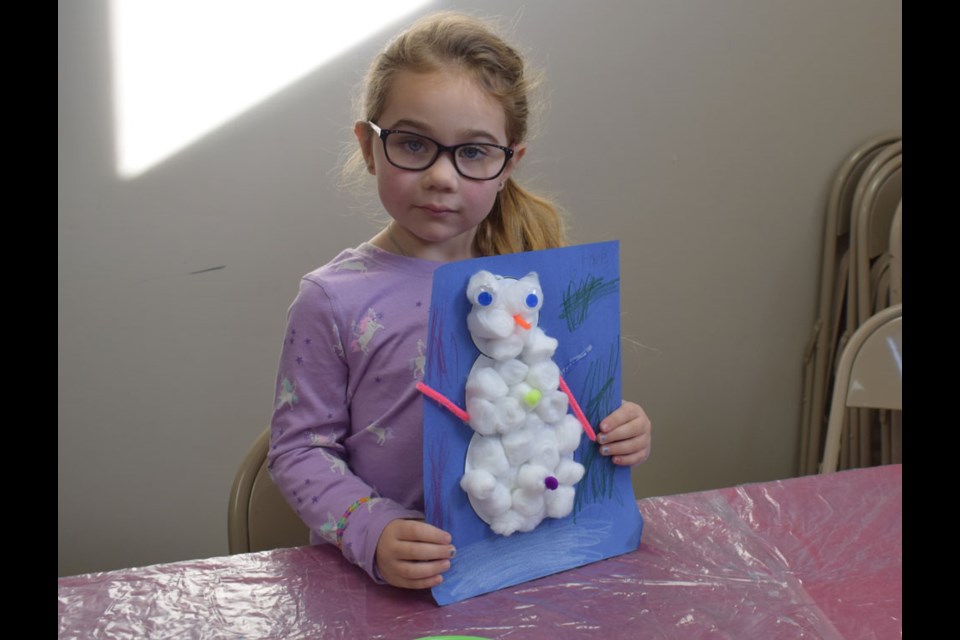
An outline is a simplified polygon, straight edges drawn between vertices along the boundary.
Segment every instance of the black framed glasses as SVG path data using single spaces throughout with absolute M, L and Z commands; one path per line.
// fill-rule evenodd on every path
M 367 122 L 382 141 L 386 158 L 393 165 L 404 170 L 423 171 L 434 164 L 442 152 L 449 152 L 453 160 L 454 167 L 461 176 L 475 180 L 494 180 L 503 172 L 514 153 L 513 149 L 492 143 L 472 142 L 446 146 L 424 135 L 401 130 L 383 129 L 371 121 Z

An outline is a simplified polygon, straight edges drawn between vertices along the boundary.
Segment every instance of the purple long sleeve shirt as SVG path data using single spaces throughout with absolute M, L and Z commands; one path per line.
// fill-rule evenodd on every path
M 367 243 L 344 251 L 328 264 L 302 277 L 298 295 L 289 309 L 287 330 L 280 359 L 268 462 L 271 475 L 285 497 L 311 530 L 311 541 L 336 543 L 339 520 L 360 498 L 373 497 L 350 511 L 342 528 L 342 553 L 380 582 L 374 563 L 377 543 L 384 527 L 395 518 L 423 518 L 422 443 L 422 400 L 414 385 L 423 378 L 432 277 L 439 263 L 394 255 Z

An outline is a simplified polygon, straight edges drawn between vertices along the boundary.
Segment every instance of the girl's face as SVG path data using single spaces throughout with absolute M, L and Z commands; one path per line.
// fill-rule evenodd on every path
M 472 245 L 477 225 L 490 213 L 499 190 L 525 152 L 525 145 L 516 145 L 514 156 L 497 179 L 483 181 L 466 178 L 457 173 L 450 153 L 442 152 L 434 164 L 422 171 L 405 170 L 392 165 L 385 156 L 382 140 L 362 121 L 355 129 L 368 170 L 376 176 L 380 201 L 393 220 L 391 238 L 400 247 L 385 245 L 392 251 L 399 249 L 408 255 L 438 261 L 451 261 L 472 257 Z M 507 146 L 505 114 L 501 104 L 465 75 L 454 71 L 419 73 L 400 71 L 395 75 L 385 109 L 376 124 L 385 129 L 399 129 L 425 135 L 447 146 L 470 142 L 484 142 Z

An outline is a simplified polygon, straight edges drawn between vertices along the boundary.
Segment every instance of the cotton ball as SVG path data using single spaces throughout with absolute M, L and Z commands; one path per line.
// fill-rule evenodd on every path
M 569 454 L 576 450 L 580 444 L 583 430 L 582 426 L 576 418 L 567 413 L 561 421 L 557 423 L 554 432 L 557 441 L 558 451 L 562 454 Z
M 515 511 L 511 509 L 493 518 L 490 524 L 492 530 L 499 535 L 508 536 L 519 530 L 521 526 L 525 523 L 525 519 Z
M 517 466 L 510 466 L 507 470 L 503 475 L 498 476 L 498 480 L 502 483 L 508 487 L 515 487 L 517 471 Z
M 551 360 L 544 360 L 529 367 L 529 371 L 526 377 L 526 382 L 543 392 L 549 391 L 557 389 L 559 385 L 560 373 L 559 367 Z
M 482 346 L 478 345 L 485 354 L 497 361 L 503 361 L 515 358 L 523 352 L 524 342 L 522 337 L 518 335 L 511 335 L 507 337 L 489 340 Z M 514 322 L 511 316 L 510 323 Z
M 560 421 L 567 412 L 568 406 L 568 398 L 564 392 L 557 390 L 545 393 L 536 408 L 536 412 L 543 421 L 547 423 L 554 423 Z
M 472 305 L 472 309 L 468 315 L 467 322 L 470 333 L 476 337 L 489 339 L 505 337 L 513 333 L 515 324 L 509 313 L 497 302 L 499 279 L 489 271 L 480 271 L 470 278 L 467 288 L 466 294 Z
M 526 415 L 525 429 L 529 431 L 533 439 L 536 440 L 543 436 L 539 435 L 544 431 L 550 431 L 537 414 L 533 412 Z
M 501 436 L 502 447 L 506 457 L 511 467 L 518 467 L 522 464 L 529 458 L 533 451 L 534 442 L 528 429 L 520 429 L 518 430 Z
M 520 403 L 515 398 L 509 397 L 500 398 L 495 404 L 497 416 L 497 430 L 503 433 L 508 433 L 524 425 L 526 418 L 526 413 Z
M 476 305 L 480 303 L 478 297 L 481 292 L 495 292 L 499 286 L 500 278 L 490 272 L 485 270 L 481 270 L 476 273 L 469 279 L 466 291 L 466 295 L 471 304 Z M 480 306 L 490 306 L 490 301 L 485 305 L 481 304 Z
M 498 483 L 488 498 L 476 500 L 476 504 L 487 521 L 508 511 L 512 505 L 512 500 L 511 493 L 504 484 Z
M 504 292 L 505 303 L 516 311 L 529 315 L 536 315 L 542 307 L 543 296 L 538 277 L 534 271 L 525 276 L 512 282 Z
M 518 487 L 529 492 L 535 492 L 543 493 L 547 488 L 545 482 L 548 477 L 551 476 L 550 469 L 538 464 L 524 464 L 518 471 L 516 481 Z
M 490 367 L 476 367 L 471 371 L 466 384 L 466 393 L 474 397 L 484 398 L 492 401 L 507 395 L 509 388 L 497 371 Z
M 556 467 L 555 476 L 561 485 L 573 485 L 579 482 L 582 478 L 585 472 L 584 466 L 571 459 L 562 459 Z
M 552 357 L 558 345 L 558 341 L 554 338 L 548 336 L 538 326 L 527 332 L 526 344 L 523 348 L 523 359 L 529 363 L 547 359 Z
M 510 396 L 518 400 L 520 404 L 530 410 L 534 409 L 540 401 L 543 395 L 541 391 L 524 382 L 520 382 L 511 386 L 509 390 Z
M 535 438 L 534 450 L 529 459 L 529 462 L 534 465 L 539 465 L 548 469 L 554 469 L 559 462 L 560 458 L 555 437 L 549 430 L 543 430 L 540 435 Z
M 488 471 L 481 469 L 471 469 L 461 478 L 460 485 L 463 490 L 471 496 L 477 498 L 482 499 L 489 498 L 493 493 L 498 484 L 496 478 Z
M 544 491 L 528 491 L 521 489 L 515 489 L 512 493 L 512 509 L 524 517 L 538 516 L 542 519 L 545 508 L 544 495 Z
M 515 358 L 496 363 L 494 367 L 508 386 L 512 386 L 524 380 L 528 374 L 529 369 L 528 365 L 518 359 Z
M 516 323 L 510 314 L 501 309 L 478 309 L 470 312 L 467 319 L 468 329 L 473 336 L 492 340 L 506 337 L 512 334 Z
M 522 521 L 518 530 L 519 532 L 524 533 L 534 530 L 542 521 L 545 515 L 543 511 L 539 513 L 525 517 Z
M 467 461 L 471 468 L 485 470 L 498 478 L 505 475 L 511 465 L 506 455 L 504 447 L 499 438 L 490 437 L 476 439 L 469 447 Z
M 466 409 L 470 418 L 469 424 L 473 430 L 482 435 L 492 435 L 496 433 L 497 429 L 497 410 L 493 403 L 482 398 L 468 398 L 466 402 Z
M 563 518 L 570 514 L 573 508 L 575 492 L 572 486 L 560 486 L 557 490 L 548 492 L 544 495 L 544 499 L 546 516 L 554 518 Z

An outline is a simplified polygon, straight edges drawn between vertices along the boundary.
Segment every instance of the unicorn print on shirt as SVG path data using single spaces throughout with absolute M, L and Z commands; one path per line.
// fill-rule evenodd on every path
M 341 359 L 345 359 L 345 352 L 342 341 L 340 336 L 339 329 L 336 322 L 331 322 L 332 330 L 335 340 L 334 344 L 332 345 L 333 349 L 337 356 Z
M 385 328 L 379 321 L 382 315 L 378 313 L 372 308 L 369 308 L 359 321 L 354 321 L 352 325 L 352 332 L 354 337 L 351 343 L 351 348 L 353 352 L 359 352 L 368 353 L 370 343 L 378 330 Z
M 316 446 L 331 446 L 336 443 L 336 439 L 335 435 L 319 433 L 311 429 L 309 432 L 309 440 L 311 445 Z
M 295 386 L 285 375 L 282 380 L 278 395 L 276 408 L 279 410 L 285 405 L 287 405 L 289 409 L 293 409 L 295 405 L 299 403 L 299 399 L 296 393 Z
M 418 339 L 417 342 L 418 355 L 410 360 L 410 367 L 413 372 L 413 380 L 422 380 L 425 372 L 426 358 L 426 345 L 422 339 Z
M 341 475 L 345 474 L 347 470 L 347 465 L 345 461 L 329 454 L 322 450 L 321 449 L 321 454 L 331 465 L 329 470 L 335 471 Z
M 392 434 L 389 427 L 380 428 L 376 423 L 371 423 L 365 430 L 376 436 L 378 446 L 383 446 L 387 440 L 391 438 Z
M 336 544 L 337 519 L 329 511 L 327 514 L 327 521 L 322 525 L 318 531 L 319 535 L 326 541 L 329 543 Z
M 335 266 L 336 271 L 355 271 L 361 273 L 366 273 L 368 269 L 366 263 L 360 259 L 356 259 L 354 260 L 348 260 L 338 264 Z

